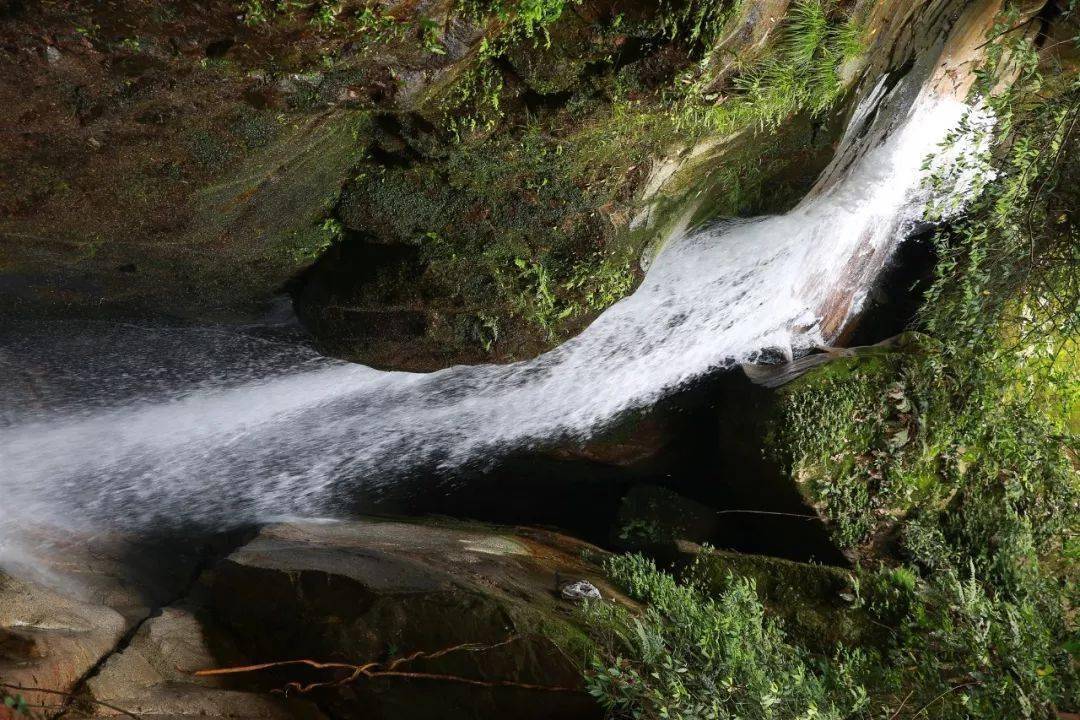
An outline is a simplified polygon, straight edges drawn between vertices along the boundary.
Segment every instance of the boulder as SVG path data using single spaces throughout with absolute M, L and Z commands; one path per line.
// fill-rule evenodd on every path
M 41 584 L 22 580 L 0 573 L 0 679 L 4 683 L 3 694 L 22 697 L 35 709 L 61 707 L 65 698 L 52 692 L 69 692 L 123 637 L 127 627 L 124 617 L 114 609 L 68 597 Z M 6 718 L 4 709 L 0 707 L 0 718 Z
M 622 499 L 612 538 L 613 544 L 622 549 L 637 551 L 641 550 L 660 551 L 671 546 L 679 540 L 706 542 L 715 537 L 720 528 L 720 517 L 714 509 L 684 497 L 667 488 L 654 485 L 641 484 L 633 486 Z
M 167 607 L 144 623 L 123 650 L 109 657 L 95 676 L 89 679 L 78 703 L 80 710 L 92 717 L 114 717 L 122 714 L 119 709 L 145 717 L 162 718 L 198 717 L 261 720 L 324 720 L 325 716 L 308 700 L 233 689 L 223 676 L 196 676 L 193 671 L 244 662 L 226 635 L 217 630 L 199 600 L 203 593 L 198 592 L 178 604 Z
M 410 522 L 368 520 L 330 523 L 291 523 L 264 528 L 252 542 L 233 553 L 214 570 L 211 582 L 215 615 L 233 634 L 253 663 L 304 659 L 354 664 L 377 662 L 376 670 L 390 668 L 395 659 L 459 647 L 439 657 L 419 657 L 394 667 L 406 675 L 367 678 L 313 691 L 312 696 L 332 717 L 397 718 L 559 718 L 600 717 L 600 710 L 582 689 L 581 668 L 590 648 L 572 603 L 559 595 L 566 584 L 585 579 L 609 599 L 616 595 L 596 567 L 582 558 L 596 549 L 556 533 L 538 530 L 506 529 L 447 521 Z M 351 673 L 313 673 L 286 667 L 272 678 L 280 686 L 292 681 L 334 681 Z
M 768 556 L 743 554 L 713 549 L 704 550 L 696 544 L 684 541 L 679 544 L 685 566 L 693 563 L 691 574 L 708 588 L 720 589 L 726 586 L 729 575 L 753 579 L 760 598 L 771 615 L 781 621 L 790 638 L 812 650 L 828 654 L 839 644 L 849 647 L 862 647 L 881 644 L 880 632 L 864 612 L 854 606 L 855 593 L 852 573 L 841 567 L 799 562 Z

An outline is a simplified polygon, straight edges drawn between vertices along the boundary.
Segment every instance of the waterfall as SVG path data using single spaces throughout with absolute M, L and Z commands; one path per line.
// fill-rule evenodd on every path
M 908 224 L 919 220 L 925 203 L 922 164 L 970 108 L 905 80 L 890 88 L 882 81 L 859 106 L 832 166 L 802 203 L 785 215 L 715 223 L 668 240 L 636 292 L 610 307 L 581 334 L 535 359 L 508 365 L 457 366 L 429 374 L 386 372 L 318 357 L 301 349 L 249 348 L 248 361 L 211 379 L 181 373 L 147 349 L 142 376 L 117 374 L 94 394 L 92 385 L 48 410 L 14 411 L 0 421 L 0 493 L 8 526 L 22 517 L 65 525 L 144 525 L 165 519 L 224 525 L 294 514 L 333 515 L 335 501 L 357 484 L 387 482 L 421 463 L 448 466 L 558 438 L 584 438 L 624 412 L 648 406 L 693 378 L 778 350 L 788 357 L 831 339 L 854 310 Z M 213 332 L 162 331 L 175 349 L 213 340 Z M 117 352 L 138 352 L 113 338 Z M 260 356 L 270 369 L 258 371 Z

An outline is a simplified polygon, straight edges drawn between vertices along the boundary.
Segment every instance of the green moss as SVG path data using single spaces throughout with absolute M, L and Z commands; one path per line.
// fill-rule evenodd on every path
M 1078 244 L 1068 214 L 1075 205 L 1079 162 L 1064 140 L 1062 119 L 1075 109 L 1077 80 L 1040 77 L 1036 49 L 1016 38 L 1001 40 L 978 77 L 984 94 L 999 81 L 993 63 L 1006 57 L 1001 44 L 1013 47 L 1008 68 L 1020 68 L 1020 77 L 1003 95 L 987 98 L 1004 130 L 988 153 L 967 158 L 955 168 L 933 175 L 931 185 L 947 188 L 972 167 L 987 170 L 965 217 L 937 236 L 938 270 L 915 326 L 937 337 L 919 350 L 851 360 L 808 376 L 784 393 L 779 447 L 790 460 L 794 478 L 832 525 L 836 539 L 865 558 L 881 558 L 899 568 L 863 576 L 865 607 L 895 634 L 882 686 L 897 696 L 924 698 L 942 718 L 1048 716 L 1079 703 L 1075 648 L 1076 556 L 1073 540 L 1080 494 L 1070 405 L 1080 384 L 1075 363 L 1059 360 L 1077 345 L 1077 293 L 1072 263 Z M 1007 38 L 1020 10 L 1008 4 L 992 37 Z M 983 131 L 965 124 L 951 140 L 978 141 Z
M 645 11 L 634 21 L 619 17 L 587 23 L 557 2 L 543 10 L 527 3 L 471 4 L 465 9 L 490 30 L 471 54 L 412 102 L 425 121 L 401 117 L 402 131 L 379 138 L 371 163 L 361 168 L 344 193 L 337 213 L 348 228 L 377 241 L 419 245 L 425 268 L 420 292 L 429 317 L 428 334 L 451 347 L 471 344 L 497 359 L 532 354 L 576 333 L 596 314 L 633 290 L 641 276 L 640 257 L 694 204 L 701 215 L 741 215 L 772 209 L 804 189 L 809 179 L 788 171 L 793 156 L 810 177 L 828 150 L 829 133 L 816 133 L 808 118 L 824 104 L 811 105 L 807 93 L 796 93 L 784 107 L 789 112 L 808 107 L 791 132 L 776 140 L 754 132 L 762 116 L 780 122 L 779 106 L 737 91 L 730 101 L 744 108 L 740 143 L 722 143 L 683 165 L 661 197 L 642 198 L 641 192 L 661 158 L 675 158 L 698 139 L 715 134 L 720 126 L 694 118 L 698 108 L 716 104 L 698 95 L 678 72 L 694 68 L 739 10 L 735 3 L 711 2 L 684 9 L 666 7 Z M 778 51 L 790 66 L 808 53 L 817 58 L 839 59 L 836 37 L 845 15 L 817 3 L 816 25 L 798 20 L 811 12 L 803 2 L 787 32 L 786 48 L 801 38 L 800 49 Z M 669 51 L 632 63 L 618 56 L 631 31 L 640 40 L 659 36 L 679 41 Z
M 216 254 L 201 255 L 194 273 L 208 300 L 224 295 L 238 297 L 269 287 L 280 286 L 299 269 L 307 265 L 339 237 L 343 230 L 336 220 L 328 218 L 337 202 L 343 180 L 364 153 L 354 139 L 367 131 L 367 115 L 360 113 L 341 113 L 293 127 L 281 126 L 270 143 L 251 152 L 216 184 L 203 188 L 196 198 L 196 215 L 185 241 L 197 247 L 224 237 L 230 239 L 228 263 Z
M 420 245 L 428 270 L 427 281 L 437 296 L 485 314 L 484 326 L 504 328 L 524 320 L 546 339 L 561 339 L 581 321 L 625 295 L 636 284 L 640 240 L 626 232 L 626 217 L 611 219 L 595 211 L 605 204 L 604 187 L 589 187 L 584 164 L 585 145 L 575 137 L 569 142 L 550 139 L 538 123 L 519 134 L 494 138 L 482 145 L 456 145 L 444 158 L 402 167 L 371 165 L 362 169 L 346 190 L 339 208 L 340 217 L 351 228 L 387 241 Z
M 551 642 L 558 650 L 563 657 L 571 661 L 575 668 L 584 671 L 596 651 L 596 643 L 588 634 L 584 624 L 575 616 L 559 613 L 554 609 L 543 610 L 534 605 L 508 603 L 504 610 L 511 620 L 512 626 L 517 634 L 523 637 L 543 638 Z
M 852 573 L 839 568 L 801 563 L 765 556 L 754 556 L 716 550 L 709 550 L 698 555 L 693 566 L 693 579 L 710 593 L 720 593 L 729 585 L 729 574 L 752 580 L 759 597 L 769 612 L 781 621 L 790 638 L 818 652 L 827 654 L 841 644 L 850 647 L 867 647 L 881 643 L 880 629 L 875 627 L 865 613 L 853 607 L 855 578 Z
M 186 142 L 187 148 L 192 162 L 201 169 L 211 169 L 228 164 L 233 158 L 232 152 L 227 139 L 223 134 L 208 129 L 198 128 L 188 132 Z

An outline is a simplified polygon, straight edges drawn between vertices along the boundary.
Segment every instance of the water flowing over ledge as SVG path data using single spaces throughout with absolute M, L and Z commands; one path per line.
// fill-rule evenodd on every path
M 420 464 L 452 465 L 559 437 L 584 437 L 625 411 L 645 407 L 695 377 L 776 351 L 788 356 L 832 340 L 852 315 L 908 225 L 920 219 L 925 202 L 923 161 L 971 109 L 922 85 L 914 72 L 896 82 L 881 81 L 858 107 L 833 164 L 804 201 L 787 215 L 716 223 L 669 240 L 638 290 L 606 311 L 578 337 L 533 360 L 505 366 L 461 366 L 426 375 L 381 371 L 278 349 L 260 372 L 256 350 L 254 366 L 242 368 L 243 383 L 179 382 L 134 378 L 149 388 L 120 406 L 88 402 L 38 416 L 18 416 L 0 430 L 0 495 L 23 516 L 64 525 L 146 525 L 166 520 L 224 526 L 291 514 L 328 515 L 354 484 L 388 482 Z M 173 348 L 201 341 L 199 332 L 171 331 Z

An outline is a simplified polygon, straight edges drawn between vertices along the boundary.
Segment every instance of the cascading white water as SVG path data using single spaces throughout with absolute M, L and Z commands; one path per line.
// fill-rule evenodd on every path
M 757 356 L 766 347 L 790 354 L 830 340 L 821 320 L 840 298 L 855 299 L 869 285 L 906 224 L 919 218 L 923 204 L 920 166 L 967 110 L 964 104 L 901 84 L 886 96 L 884 83 L 860 107 L 834 164 L 804 202 L 786 215 L 718 224 L 668 240 L 636 293 L 614 305 L 577 337 L 533 360 L 505 366 L 460 366 L 427 375 L 380 371 L 335 361 L 298 356 L 289 360 L 290 371 L 239 383 L 190 383 L 180 389 L 152 382 L 155 391 L 110 408 L 98 400 L 47 413 L 15 412 L 0 430 L 0 499 L 21 516 L 59 524 L 148 523 L 165 518 L 220 524 L 258 520 L 285 514 L 334 514 L 334 499 L 355 483 L 376 482 L 424 462 L 450 464 L 558 437 L 585 436 L 625 411 L 646 406 L 690 379 Z

